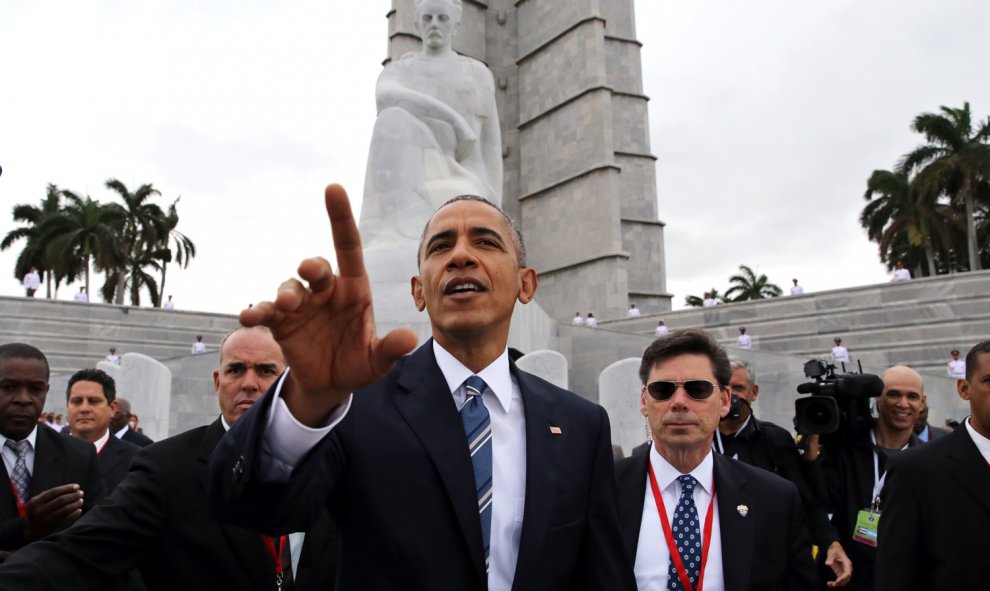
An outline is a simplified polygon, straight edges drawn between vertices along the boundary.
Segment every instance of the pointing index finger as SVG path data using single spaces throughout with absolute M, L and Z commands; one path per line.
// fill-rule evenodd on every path
M 341 276 L 360 277 L 366 274 L 363 262 L 363 255 L 358 227 L 353 215 L 347 194 L 343 187 L 337 184 L 330 184 L 325 191 L 325 206 L 331 223 L 335 252 Z

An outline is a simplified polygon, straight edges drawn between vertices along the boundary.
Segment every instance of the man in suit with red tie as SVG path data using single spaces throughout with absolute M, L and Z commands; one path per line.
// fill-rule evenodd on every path
M 958 394 L 970 404 L 971 415 L 951 433 L 927 444 L 905 451 L 891 461 L 883 489 L 876 558 L 876 591 L 982 591 L 990 587 L 990 564 L 985 553 L 990 546 L 990 341 L 984 341 L 973 347 L 966 357 L 966 377 L 957 381 Z
M 818 588 L 803 508 L 795 485 L 779 476 L 712 452 L 713 436 L 721 418 L 729 412 L 729 383 L 732 371 L 725 351 L 708 333 L 697 329 L 676 331 L 653 342 L 644 353 L 639 373 L 644 385 L 640 395 L 640 410 L 646 418 L 652 441 L 616 463 L 620 515 L 626 547 L 634 559 L 635 578 L 640 591 L 690 591 L 703 588 L 707 591 L 807 590 Z

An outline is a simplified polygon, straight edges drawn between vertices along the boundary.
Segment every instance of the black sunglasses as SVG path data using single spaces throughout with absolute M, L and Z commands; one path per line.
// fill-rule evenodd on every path
M 678 386 L 682 386 L 689 397 L 696 400 L 703 400 L 709 398 L 719 385 L 705 380 L 695 379 L 697 380 L 675 381 L 662 380 L 649 383 L 645 387 L 651 397 L 659 401 L 665 401 L 672 398 Z

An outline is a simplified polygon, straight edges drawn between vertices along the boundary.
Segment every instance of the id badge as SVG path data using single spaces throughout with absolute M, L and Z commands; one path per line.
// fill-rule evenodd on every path
M 877 535 L 880 518 L 880 512 L 869 509 L 862 509 L 858 514 L 852 538 L 856 541 L 860 542 L 874 548 L 877 547 Z

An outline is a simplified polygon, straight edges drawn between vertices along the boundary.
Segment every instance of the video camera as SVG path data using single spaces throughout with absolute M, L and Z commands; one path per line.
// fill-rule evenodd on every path
M 860 365 L 860 373 L 836 374 L 836 366 L 814 359 L 804 364 L 804 375 L 814 381 L 801 384 L 797 387 L 798 394 L 812 394 L 807 398 L 795 400 L 795 427 L 799 434 L 825 434 L 842 430 L 846 433 L 855 433 L 872 425 L 869 402 L 870 398 L 879 396 L 883 390 L 883 383 L 879 376 L 871 374 L 864 374 Z

